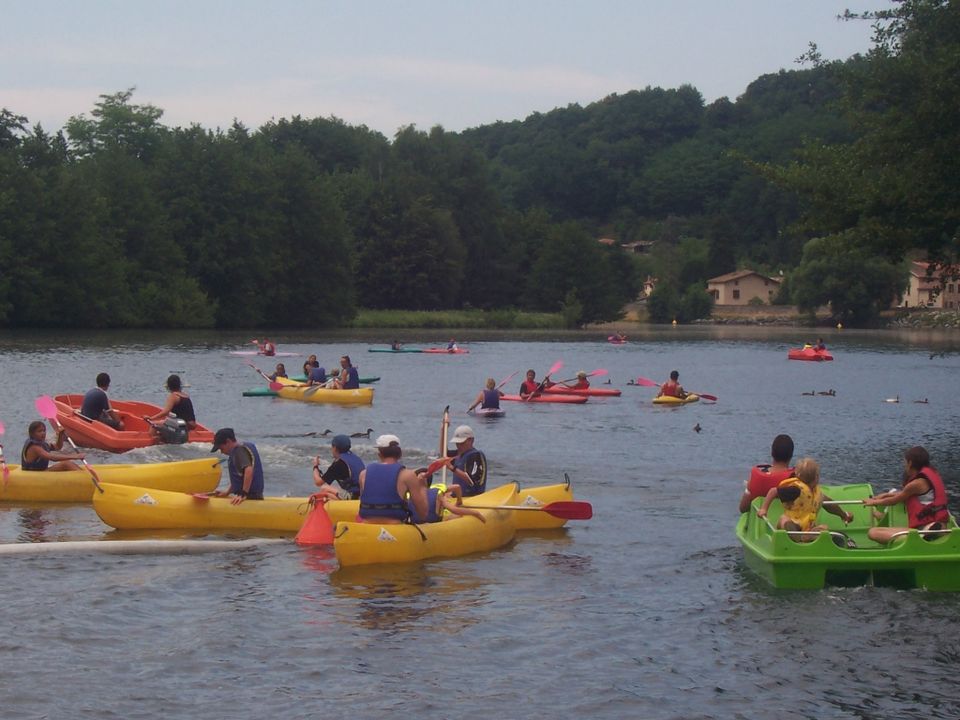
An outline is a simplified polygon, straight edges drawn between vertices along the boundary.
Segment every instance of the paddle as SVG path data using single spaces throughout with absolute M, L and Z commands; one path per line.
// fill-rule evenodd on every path
M 449 405 L 445 407 L 442 418 L 441 436 L 440 443 L 440 451 L 438 461 L 447 459 L 447 455 L 449 417 Z M 442 468 L 441 483 L 446 487 L 447 469 L 448 463 L 444 462 Z
M 562 361 L 558 360 L 554 364 L 543 377 L 536 390 L 525 398 L 524 397 L 524 402 L 528 402 L 532 397 L 543 394 L 545 384 L 549 381 L 550 376 L 554 373 L 559 371 L 563 366 Z
M 489 509 L 535 511 L 545 512 L 555 517 L 571 520 L 586 520 L 592 518 L 592 506 L 589 502 L 579 501 L 557 501 L 541 506 L 515 506 L 509 505 L 487 506 L 470 504 L 465 506 L 476 509 Z
M 586 377 L 602 376 L 606 376 L 608 374 L 608 370 L 604 369 L 598 369 L 586 374 Z M 563 380 L 557 382 L 560 384 L 570 382 L 579 378 L 575 377 L 567 379 Z
M 4 486 L 6 486 L 8 480 L 9 474 L 9 470 L 5 461 L 2 444 L 0 444 L 0 465 L 2 465 L 2 471 Z M 1 420 L 0 422 L 0 437 L 5 433 L 5 427 Z
M 496 386 L 496 389 L 500 390 L 503 386 L 517 375 L 519 371 L 515 371 L 507 377 Z
M 647 378 L 642 377 L 638 377 L 635 384 L 646 387 L 658 387 L 661 385 Z M 717 396 L 710 394 L 697 392 L 689 394 L 696 394 L 702 399 L 714 402 L 717 402 L 718 398 Z
M 57 409 L 53 400 L 48 395 L 44 395 L 37 398 L 35 402 L 35 406 L 40 415 L 53 423 L 58 432 L 62 432 L 63 428 L 57 417 Z M 94 470 L 83 457 L 81 461 L 90 474 L 95 487 L 100 493 L 104 492 L 99 482 L 99 478 Z M 72 439 L 66 434 L 67 439 L 75 452 L 80 452 Z

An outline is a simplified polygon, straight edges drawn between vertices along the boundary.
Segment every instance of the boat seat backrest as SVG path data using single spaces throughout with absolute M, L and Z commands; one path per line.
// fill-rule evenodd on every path
M 93 423 L 95 421 L 94 420 L 84 415 L 79 411 L 81 410 L 75 410 L 74 415 L 89 423 Z

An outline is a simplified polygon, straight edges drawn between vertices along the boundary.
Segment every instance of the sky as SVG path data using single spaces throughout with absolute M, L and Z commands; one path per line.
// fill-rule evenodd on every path
M 501 120 L 510 121 L 574 103 L 585 105 L 611 94 L 652 87 L 695 86 L 709 103 L 724 95 L 734 100 L 760 75 L 801 67 L 794 62 L 815 41 L 825 59 L 843 59 L 871 48 L 869 23 L 837 21 L 850 1 L 809 0 L 258 0 L 0 0 L 0 106 L 54 133 L 73 115 L 89 115 L 100 95 L 136 88 L 131 102 L 162 108 L 164 125 L 228 129 L 235 120 L 252 129 L 279 118 L 335 116 L 352 125 L 365 125 L 391 138 L 400 126 L 415 125 L 424 131 L 438 124 L 453 132 Z M 871 0 L 856 10 L 885 8 L 890 0 Z

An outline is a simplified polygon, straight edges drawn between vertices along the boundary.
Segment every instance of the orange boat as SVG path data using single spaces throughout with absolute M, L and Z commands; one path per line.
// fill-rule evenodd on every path
M 110 406 L 120 414 L 125 427 L 124 431 L 118 431 L 106 424 L 89 419 L 80 414 L 83 398 L 82 394 L 56 395 L 57 419 L 67 431 L 69 436 L 78 446 L 105 450 L 111 452 L 120 453 L 136 448 L 163 444 L 143 417 L 157 414 L 162 408 L 153 404 L 136 401 L 111 401 Z M 189 432 L 188 442 L 212 442 L 214 433 L 208 428 L 198 423 L 197 427 Z

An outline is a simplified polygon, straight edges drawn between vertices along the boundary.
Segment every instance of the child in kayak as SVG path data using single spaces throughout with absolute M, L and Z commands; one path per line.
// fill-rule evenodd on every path
M 85 455 L 78 452 L 72 453 L 60 452 L 66 436 L 64 429 L 58 433 L 56 443 L 52 445 L 46 442 L 46 425 L 40 420 L 31 422 L 28 428 L 28 437 L 21 452 L 21 469 L 27 471 L 64 471 L 79 470 L 80 466 L 71 461 L 84 459 Z
M 770 490 L 757 514 L 761 518 L 766 517 L 770 505 L 774 499 L 779 499 L 783 507 L 783 513 L 777 522 L 776 528 L 793 532 L 800 532 L 805 534 L 790 536 L 797 542 L 813 542 L 819 537 L 819 533 L 829 529 L 826 525 L 816 523 L 818 513 L 822 504 L 831 499 L 822 493 L 819 484 L 819 466 L 813 459 L 805 458 L 797 463 L 795 476 L 784 480 Z M 845 525 L 853 519 L 852 513 L 840 509 L 837 505 L 827 504 L 825 510 L 842 518 Z
M 468 508 L 462 506 L 462 490 L 460 486 L 455 484 L 448 488 L 442 484 L 428 487 L 427 494 L 429 511 L 426 519 L 422 517 L 411 507 L 411 518 L 413 522 L 418 524 L 457 520 L 461 517 L 469 515 L 477 518 L 485 524 L 486 519 L 479 511 Z

